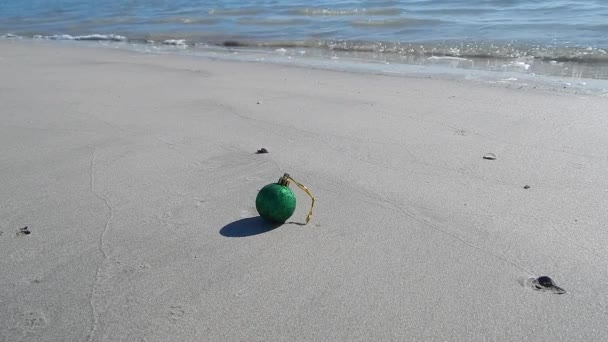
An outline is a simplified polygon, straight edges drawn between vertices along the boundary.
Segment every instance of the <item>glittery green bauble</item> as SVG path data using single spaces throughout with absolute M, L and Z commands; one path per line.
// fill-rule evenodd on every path
M 295 210 L 296 204 L 296 199 L 294 194 L 290 188 L 276 183 L 265 185 L 261 190 L 260 190 L 256 198 L 256 208 L 261 217 L 267 220 L 280 223 L 284 222 L 291 217 Z

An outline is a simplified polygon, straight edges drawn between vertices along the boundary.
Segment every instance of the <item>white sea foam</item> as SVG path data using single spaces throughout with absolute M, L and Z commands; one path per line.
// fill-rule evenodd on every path
M 459 57 L 449 56 L 432 56 L 428 58 L 428 60 L 441 61 L 462 61 L 473 62 L 469 59 Z
M 74 36 L 67 34 L 62 34 L 58 35 L 48 35 L 50 36 L 36 35 L 32 37 L 35 39 L 62 40 L 90 41 L 112 41 L 116 42 L 127 41 L 126 37 L 120 35 L 110 34 L 98 34 L 84 35 Z
M 186 40 L 184 39 L 166 39 L 168 40 L 164 40 L 163 43 L 165 45 L 172 45 L 176 46 L 185 47 L 187 46 Z
M 92 34 L 90 35 L 77 36 L 73 38 L 76 40 L 81 40 L 100 41 L 126 41 L 127 39 L 126 37 L 119 35 L 111 34 L 107 35 L 101 34 Z
M 530 69 L 531 65 L 527 63 L 520 61 L 514 61 L 507 64 L 503 64 L 502 68 L 517 69 L 521 69 L 526 71 Z

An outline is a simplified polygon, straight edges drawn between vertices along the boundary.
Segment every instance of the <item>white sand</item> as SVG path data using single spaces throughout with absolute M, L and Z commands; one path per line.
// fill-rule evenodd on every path
M 489 341 L 493 340 L 608 341 L 608 119 L 606 98 L 495 88 L 464 82 L 375 76 L 173 56 L 153 56 L 121 51 L 2 41 L 0 51 L 0 341 L 271 341 L 310 340 Z M 310 188 L 319 203 L 309 226 L 289 224 L 264 233 L 253 204 L 259 188 L 277 180 L 285 171 Z M 524 285 L 528 277 L 547 275 L 568 292 L 562 295 L 536 291 Z M 293 221 L 303 222 L 309 199 L 294 188 L 300 202 Z M 498 155 L 495 161 L 481 159 L 488 151 Z M 31 235 L 16 234 L 27 225 Z M 270 154 L 253 154 L 263 146 Z

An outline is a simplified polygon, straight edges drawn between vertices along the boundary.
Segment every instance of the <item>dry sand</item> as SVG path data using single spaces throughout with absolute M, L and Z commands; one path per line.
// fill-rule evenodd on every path
M 168 55 L 144 55 L 126 51 L 2 41 L 0 53 L 0 341 L 272 341 L 305 340 L 491 341 L 495 340 L 608 341 L 608 200 L 608 99 L 537 91 L 530 92 L 455 81 L 366 75 Z M 285 171 L 310 188 L 319 201 L 312 221 L 307 227 L 291 223 L 270 231 L 255 215 L 255 194 L 263 185 L 276 181 Z M 527 279 L 546 274 L 568 292 L 562 295 L 532 290 Z M 309 199 L 294 187 L 299 203 L 293 221 L 303 222 Z M 496 161 L 481 158 L 489 151 L 497 155 Z M 264 146 L 269 154 L 254 154 Z M 27 225 L 30 235 L 18 232 Z

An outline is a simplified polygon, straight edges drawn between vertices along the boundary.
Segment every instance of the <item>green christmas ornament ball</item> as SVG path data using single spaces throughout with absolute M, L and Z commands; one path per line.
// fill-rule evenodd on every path
M 256 198 L 256 208 L 260 216 L 266 220 L 279 223 L 283 223 L 293 215 L 296 207 L 296 198 L 292 190 L 286 185 L 278 183 L 273 183 L 265 186 L 260 190 Z

